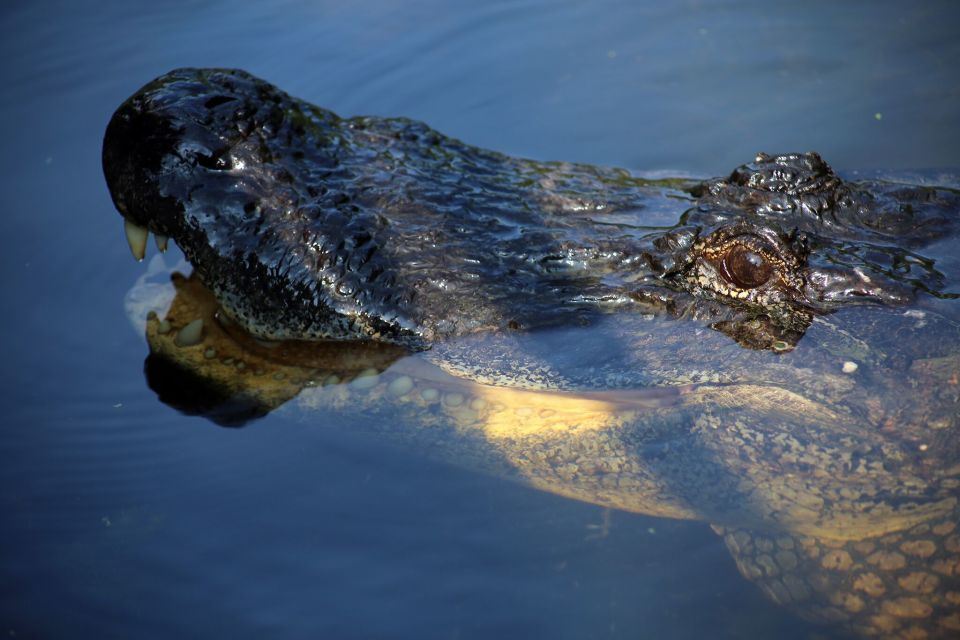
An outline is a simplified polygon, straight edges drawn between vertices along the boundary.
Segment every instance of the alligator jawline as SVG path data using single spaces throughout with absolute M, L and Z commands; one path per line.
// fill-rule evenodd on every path
M 146 334 L 152 359 L 164 361 L 150 385 L 162 385 L 168 402 L 189 413 L 201 413 L 221 423 L 235 425 L 266 414 L 298 395 L 303 389 L 345 384 L 354 389 L 364 389 L 384 381 L 380 376 L 388 371 L 387 387 L 399 400 L 409 392 L 407 385 L 416 381 L 420 389 L 433 389 L 442 397 L 451 394 L 469 395 L 468 389 L 477 388 L 477 384 L 452 375 L 418 357 L 409 357 L 414 353 L 396 345 L 372 341 L 261 341 L 221 318 L 217 300 L 195 275 L 188 277 L 176 272 L 170 277 L 176 294 L 162 319 L 155 310 L 146 316 Z M 605 412 L 624 413 L 645 408 L 673 406 L 682 395 L 694 389 L 697 385 L 674 385 L 669 387 L 632 390 L 563 392 L 522 389 L 498 389 L 500 397 L 512 396 L 511 407 L 555 403 L 565 396 L 575 402 L 594 403 Z M 175 379 L 186 374 L 203 383 L 206 394 L 201 406 L 191 407 L 189 398 L 178 402 L 169 395 L 184 387 L 182 378 L 167 382 L 173 370 Z

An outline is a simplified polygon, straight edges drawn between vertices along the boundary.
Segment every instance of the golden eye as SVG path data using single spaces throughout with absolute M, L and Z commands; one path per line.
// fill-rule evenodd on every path
M 727 252 L 721 263 L 723 276 L 731 283 L 741 289 L 753 289 L 766 283 L 772 277 L 774 269 L 768 260 L 761 254 L 743 245 L 737 245 Z

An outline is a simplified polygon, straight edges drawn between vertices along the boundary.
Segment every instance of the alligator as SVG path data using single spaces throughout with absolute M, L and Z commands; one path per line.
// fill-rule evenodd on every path
M 134 256 L 142 260 L 151 231 L 162 251 L 172 237 L 190 263 L 192 275 L 172 274 L 172 301 L 147 313 L 147 378 L 165 402 L 235 425 L 275 409 L 314 419 L 330 413 L 450 460 L 594 504 L 660 516 L 707 521 L 723 537 L 741 572 L 774 599 L 804 616 L 874 637 L 947 637 L 960 631 L 960 325 L 951 276 L 930 252 L 957 237 L 960 195 L 955 185 L 910 184 L 887 180 L 842 180 L 817 153 L 761 155 L 721 179 L 646 178 L 621 169 L 521 159 L 476 148 L 404 118 L 338 117 L 237 69 L 177 69 L 148 83 L 119 107 L 106 129 L 103 151 L 104 173 Z

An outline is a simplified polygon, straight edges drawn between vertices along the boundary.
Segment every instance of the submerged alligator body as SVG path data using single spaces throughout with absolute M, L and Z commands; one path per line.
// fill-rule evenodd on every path
M 518 159 L 471 147 L 409 119 L 344 118 L 299 100 L 242 71 L 181 69 L 152 81 L 117 109 L 104 138 L 104 170 L 136 256 L 142 257 L 148 232 L 175 239 L 194 268 L 191 278 L 175 275 L 173 304 L 148 317 L 149 376 L 162 395 L 182 389 L 185 372 L 204 382 L 213 396 L 197 400 L 225 421 L 272 409 L 295 397 L 298 412 L 334 411 L 451 460 L 512 477 L 556 493 L 626 510 L 710 522 L 723 536 L 741 571 L 775 600 L 811 617 L 877 637 L 948 637 L 960 630 L 960 404 L 960 327 L 953 283 L 925 251 L 957 237 L 960 195 L 952 188 L 840 179 L 817 154 L 761 155 L 723 179 L 645 180 L 623 170 Z

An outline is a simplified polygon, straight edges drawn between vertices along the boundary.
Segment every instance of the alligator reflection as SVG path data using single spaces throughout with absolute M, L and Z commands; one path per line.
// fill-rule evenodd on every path
M 814 320 L 804 341 L 788 354 L 745 349 L 700 324 L 637 314 L 598 326 L 573 328 L 555 338 L 565 350 L 541 336 L 484 336 L 462 346 L 439 344 L 433 351 L 409 355 L 397 347 L 357 342 L 315 346 L 261 344 L 217 320 L 215 299 L 197 280 L 174 274 L 176 295 L 167 313 L 148 317 L 148 378 L 163 400 L 225 424 L 239 424 L 279 407 L 307 417 L 333 411 L 345 419 L 456 463 L 506 476 L 561 495 L 635 512 L 709 522 L 723 537 L 742 574 L 775 600 L 804 616 L 876 637 L 945 637 L 960 632 L 960 562 L 958 420 L 955 412 L 960 393 L 957 324 L 929 311 L 861 307 Z M 574 367 L 578 358 L 598 358 L 594 334 L 604 334 L 608 362 L 585 368 L 582 375 L 604 381 L 605 390 L 523 388 L 515 378 L 506 386 L 460 355 L 502 360 L 520 358 L 534 381 L 537 366 Z M 184 374 L 203 382 L 205 388 L 188 398 L 172 391 L 185 389 Z M 619 380 L 611 373 L 628 369 L 647 377 Z

